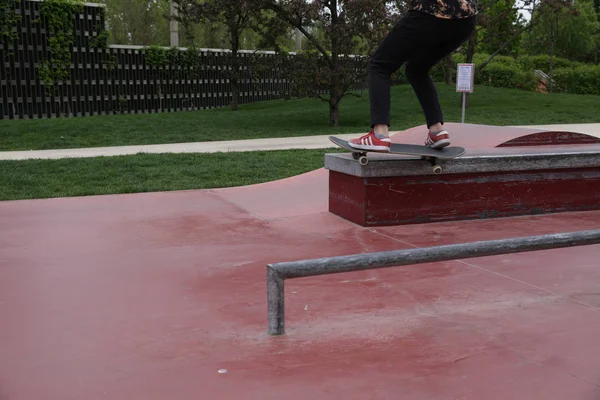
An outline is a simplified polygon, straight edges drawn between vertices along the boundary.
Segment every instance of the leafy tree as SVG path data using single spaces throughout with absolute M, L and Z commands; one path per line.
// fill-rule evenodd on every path
M 18 31 L 14 31 L 13 28 L 19 23 L 21 19 L 21 15 L 16 12 L 17 8 L 16 0 L 0 0 L 0 41 L 9 40 L 7 41 L 12 41 L 18 38 Z
M 116 44 L 121 44 L 142 45 L 146 46 L 153 45 L 169 46 L 169 25 L 168 20 L 164 17 L 169 14 L 169 0 L 163 0 L 149 1 L 147 0 L 100 0 L 107 5 L 106 19 L 111 35 L 110 42 Z
M 515 0 L 494 0 L 493 2 L 485 1 L 479 4 L 483 4 L 485 13 L 483 18 L 480 18 L 480 26 L 478 30 L 478 41 L 480 45 L 479 49 L 483 52 L 491 54 L 501 49 L 497 54 L 516 56 L 519 50 L 520 41 L 516 40 L 512 40 L 514 35 L 518 32 L 523 25 L 522 17 L 518 13 L 519 9 L 516 7 Z
M 19 38 L 19 29 L 15 29 L 20 24 L 22 16 L 17 11 L 17 7 L 16 0 L 0 0 L 0 50 L 4 44 L 3 42 L 9 43 L 13 42 Z M 2 51 L 0 54 L 0 70 L 7 79 L 14 79 L 10 65 L 10 58 L 14 59 L 15 57 L 14 51 Z M 13 85 L 6 85 L 6 95 L 8 98 L 12 98 L 12 93 L 14 89 Z M 10 104 L 13 114 L 16 114 L 15 105 L 11 102 Z
M 518 48 L 516 39 L 525 30 L 520 17 L 514 0 L 479 0 L 477 5 L 478 11 L 475 30 L 463 46 L 456 51 L 464 55 L 465 62 L 473 63 L 475 53 L 479 50 L 492 53 L 488 60 L 482 64 L 476 66 L 475 76 L 499 54 L 511 54 L 516 52 Z M 451 85 L 454 62 L 451 54 L 443 60 L 444 73 L 446 82 Z M 465 97 L 461 96 L 461 104 L 464 98 L 468 105 L 469 93 Z
M 195 47 L 193 46 L 208 48 L 227 48 L 229 45 L 229 35 L 227 30 L 227 26 L 223 23 L 218 21 L 208 21 L 197 25 L 197 33 L 189 35 L 189 39 L 188 46 Z
M 487 65 L 495 56 L 500 54 L 509 55 L 515 55 L 519 47 L 519 43 L 518 38 L 527 28 L 522 19 L 518 13 L 519 9 L 516 5 L 515 0 L 480 0 L 478 3 L 478 10 L 479 10 L 475 32 L 470 37 L 465 47 L 466 58 L 466 62 L 472 63 L 475 52 L 478 50 L 492 54 L 491 58 L 484 64 Z M 523 0 L 527 2 L 532 0 Z
M 306 37 L 309 49 L 294 57 L 292 61 L 292 68 L 295 85 L 295 90 L 298 95 L 316 97 L 328 103 L 330 124 L 335 127 L 339 126 L 339 106 L 342 99 L 351 93 L 352 85 L 365 78 L 368 57 L 384 37 L 392 22 L 394 1 L 369 0 L 322 0 L 318 1 L 302 0 L 262 0 L 264 6 L 276 12 L 279 17 L 298 30 Z M 358 52 L 362 53 L 363 57 L 351 57 Z
M 243 33 L 247 30 L 251 28 L 255 18 L 259 15 L 260 11 L 257 1 L 247 0 L 173 0 L 179 11 L 179 15 L 178 19 L 182 22 L 187 32 L 191 32 L 190 28 L 196 24 L 214 24 L 221 23 L 225 25 L 229 34 L 229 47 L 231 50 L 231 60 L 227 74 L 231 82 L 232 98 L 231 106 L 233 111 L 237 111 L 239 104 L 239 81 L 241 64 L 239 58 L 239 52 L 241 48 L 241 41 Z
M 593 59 L 597 48 L 598 33 L 600 25 L 591 0 L 579 0 L 574 2 L 559 0 L 547 0 L 539 6 L 533 22 L 532 34 L 528 39 L 528 44 L 531 54 L 541 54 L 546 53 L 552 56 L 554 55 L 574 60 L 580 60 Z
M 185 31 L 189 33 L 187 38 L 192 48 L 197 47 L 193 35 L 195 26 L 209 27 L 209 34 L 223 26 L 228 35 L 228 48 L 232 51 L 228 70 L 224 72 L 231 82 L 232 98 L 232 110 L 237 112 L 239 105 L 239 85 L 241 65 L 239 54 L 243 48 L 255 48 L 276 47 L 283 34 L 283 24 L 275 18 L 275 14 L 264 9 L 259 0 L 173 0 L 179 12 L 178 20 L 183 24 Z

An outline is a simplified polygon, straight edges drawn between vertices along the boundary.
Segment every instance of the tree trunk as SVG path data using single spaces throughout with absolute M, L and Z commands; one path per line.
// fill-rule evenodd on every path
M 554 43 L 554 39 L 552 39 L 550 47 L 550 51 L 549 70 L 549 79 L 548 92 L 552 94 L 553 84 L 553 73 Z
M 330 98 L 329 102 L 330 108 L 330 123 L 331 127 L 335 127 L 335 128 L 339 127 L 339 103 L 336 99 Z
M 232 111 L 238 111 L 239 105 L 239 91 L 238 82 L 237 78 L 232 78 L 231 80 L 232 94 L 232 101 L 231 103 L 232 107 Z
M 302 34 L 300 30 L 296 28 L 295 31 L 295 42 L 296 52 L 301 52 L 302 50 L 302 38 L 303 40 Z
M 329 89 L 330 99 L 329 97 L 330 111 L 330 123 L 331 127 L 339 127 L 339 103 L 343 94 L 341 92 L 338 67 L 339 45 L 336 28 L 338 23 L 337 0 L 332 0 L 330 10 L 332 14 L 331 17 L 332 29 L 333 33 L 331 39 L 331 60 L 330 64 L 331 78 L 331 85 Z
M 473 32 L 468 41 L 466 56 L 466 63 L 472 63 L 473 61 L 475 51 L 476 47 L 476 43 L 477 35 L 476 31 L 474 32 Z M 460 103 L 462 108 L 463 104 L 463 97 L 465 102 L 464 107 L 468 109 L 469 99 L 469 93 L 466 93 L 464 97 L 461 94 L 461 98 Z
M 466 56 L 466 63 L 472 63 L 473 61 L 475 51 L 476 47 L 477 33 L 473 32 L 471 36 L 469 38 L 467 43 Z
M 549 71 L 549 77 L 548 92 L 552 94 L 553 88 L 553 67 L 554 61 L 555 43 L 558 36 L 558 28 L 559 20 L 557 16 L 553 16 L 553 20 L 551 21 L 550 42 L 550 48 Z
M 447 85 L 452 85 L 453 60 L 451 55 L 449 55 L 444 58 L 444 73 L 445 81 Z
M 331 85 L 329 89 L 330 118 L 330 125 L 333 127 L 339 127 L 339 105 L 342 95 L 340 85 L 339 74 L 337 73 L 338 61 L 337 55 L 334 50 L 332 53 L 332 61 L 333 65 L 331 66 L 332 72 Z
M 232 49 L 231 66 L 232 70 L 230 76 L 231 87 L 232 93 L 232 99 L 231 103 L 232 111 L 238 111 L 239 103 L 239 88 L 238 84 L 239 80 L 239 60 L 238 56 L 239 48 L 239 40 L 241 35 L 237 26 L 235 25 L 230 25 L 231 39 L 231 51 Z
M 179 47 L 179 25 L 177 20 L 174 19 L 178 17 L 178 9 L 174 1 L 171 0 L 170 5 L 170 11 L 172 19 L 170 21 L 170 47 Z

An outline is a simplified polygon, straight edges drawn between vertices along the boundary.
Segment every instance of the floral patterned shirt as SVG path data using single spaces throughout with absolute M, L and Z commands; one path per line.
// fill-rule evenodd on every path
M 474 16 L 477 14 L 477 7 L 476 0 L 412 0 L 410 9 L 431 14 L 439 18 L 450 19 L 466 18 Z

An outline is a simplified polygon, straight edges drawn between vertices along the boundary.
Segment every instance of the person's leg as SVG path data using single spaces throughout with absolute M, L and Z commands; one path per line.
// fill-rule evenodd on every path
M 368 81 L 371 119 L 370 124 L 371 128 L 380 127 L 386 130 L 390 125 L 390 78 L 406 61 L 415 56 L 423 46 L 426 46 L 430 38 L 430 23 L 434 21 L 431 16 L 418 12 L 408 12 L 397 23 L 381 44 L 370 60 L 368 72 Z
M 399 69 L 405 62 L 413 57 L 424 47 L 431 46 L 430 42 L 437 40 L 432 30 L 435 17 L 419 12 L 408 12 L 396 24 L 375 52 L 369 63 L 368 78 L 370 109 L 370 124 L 372 131 L 364 136 L 350 141 L 350 145 L 356 148 L 370 150 L 389 150 L 390 141 L 388 137 L 390 122 L 390 76 Z
M 449 20 L 439 20 L 440 34 L 445 39 L 431 48 L 425 50 L 416 57 L 408 61 L 406 65 L 406 75 L 416 94 L 424 112 L 429 133 L 426 144 L 434 148 L 446 147 L 450 144 L 449 133 L 443 129 L 444 120 L 437 91 L 429 73 L 432 67 L 459 47 L 471 34 L 475 26 L 475 20 L 471 19 Z

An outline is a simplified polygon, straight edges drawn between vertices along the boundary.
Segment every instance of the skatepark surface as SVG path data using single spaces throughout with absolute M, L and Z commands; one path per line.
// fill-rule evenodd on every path
M 600 290 L 599 245 L 453 261 L 290 280 L 286 282 L 286 336 L 267 335 L 266 263 L 599 228 L 600 211 L 363 229 L 327 212 L 327 170 L 321 169 L 297 177 L 253 186 L 224 189 L 0 202 L 0 400 L 197 399 L 233 400 L 302 399 L 500 399 L 591 400 L 600 398 Z

